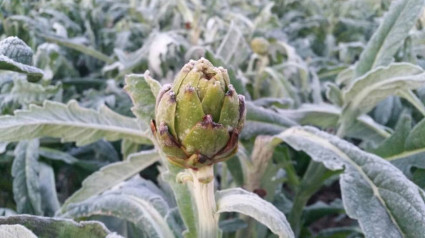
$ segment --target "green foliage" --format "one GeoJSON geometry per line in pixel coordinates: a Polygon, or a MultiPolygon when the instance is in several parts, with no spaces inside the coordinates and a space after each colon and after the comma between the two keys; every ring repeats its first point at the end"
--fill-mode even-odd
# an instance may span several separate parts
{"type": "Polygon", "coordinates": [[[68,219],[52,218],[27,215],[14,215],[16,216],[0,217],[0,227],[3,227],[7,225],[11,226],[14,225],[14,230],[18,229],[23,230],[22,228],[19,228],[15,225],[21,225],[25,227],[24,234],[19,231],[19,235],[27,235],[31,231],[35,236],[32,237],[76,237],[87,238],[91,237],[114,238],[118,238],[123,237],[110,232],[102,223],[94,221],[88,221],[76,222],[68,219]]]}
{"type": "MultiPolygon", "coordinates": [[[[175,237],[196,238],[203,234],[200,228],[203,218],[199,216],[191,173],[168,162],[156,143],[150,127],[162,85],[170,84],[186,62],[204,57],[215,66],[227,69],[228,76],[237,93],[245,97],[247,114],[244,129],[238,134],[237,153],[228,161],[214,165],[216,210],[210,213],[220,226],[223,238],[260,237],[420,237],[424,232],[424,218],[425,124],[425,84],[424,80],[425,56],[424,0],[381,0],[336,1],[330,0],[189,1],[145,0],[52,1],[6,0],[0,3],[0,171],[3,175],[0,183],[0,237],[24,235],[43,237],[175,237]],[[74,222],[63,217],[90,221],[74,222]]],[[[198,110],[198,115],[204,115],[220,97],[207,99],[198,110]]],[[[195,135],[188,144],[199,143],[205,148],[211,143],[203,136],[195,135]]],[[[173,108],[161,107],[163,115],[173,108]]],[[[187,110],[184,120],[195,113],[187,110]]]]}
{"type": "Polygon", "coordinates": [[[14,116],[6,116],[0,117],[1,124],[0,141],[19,141],[17,140],[36,138],[46,136],[61,138],[63,142],[68,142],[72,141],[77,143],[77,145],[85,145],[104,138],[112,141],[125,138],[140,143],[150,143],[148,139],[148,135],[144,134],[133,118],[122,116],[112,111],[105,106],[98,111],[87,109],[80,107],[76,101],[72,101],[65,105],[57,102],[45,101],[43,108],[32,104],[28,110],[16,111],[14,116]]]}

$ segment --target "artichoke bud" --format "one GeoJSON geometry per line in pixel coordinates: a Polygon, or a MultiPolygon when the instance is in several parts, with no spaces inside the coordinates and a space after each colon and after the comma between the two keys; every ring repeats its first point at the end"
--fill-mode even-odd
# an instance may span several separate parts
{"type": "Polygon", "coordinates": [[[215,67],[207,60],[202,58],[196,62],[192,60],[184,66],[171,85],[164,85],[157,98],[155,116],[151,124],[151,128],[159,146],[171,163],[175,164],[181,167],[196,169],[229,159],[237,150],[238,137],[243,126],[245,118],[245,111],[244,96],[238,94],[230,83],[227,71],[221,67],[215,67]]]}
{"type": "Polygon", "coordinates": [[[250,44],[252,49],[256,54],[263,55],[267,55],[270,45],[268,41],[264,38],[260,37],[257,37],[253,39],[250,44]]]}

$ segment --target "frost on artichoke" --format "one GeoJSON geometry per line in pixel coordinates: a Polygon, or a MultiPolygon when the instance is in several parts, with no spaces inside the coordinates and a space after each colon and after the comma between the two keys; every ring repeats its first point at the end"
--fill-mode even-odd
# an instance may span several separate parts
{"type": "Polygon", "coordinates": [[[182,167],[195,169],[229,159],[237,151],[238,137],[243,126],[245,115],[245,107],[244,96],[238,95],[230,81],[226,69],[219,67],[215,67],[207,60],[203,58],[197,61],[191,61],[185,65],[175,79],[172,85],[164,85],[157,98],[155,117],[151,124],[152,131],[157,140],[159,145],[171,163],[182,167]]]}

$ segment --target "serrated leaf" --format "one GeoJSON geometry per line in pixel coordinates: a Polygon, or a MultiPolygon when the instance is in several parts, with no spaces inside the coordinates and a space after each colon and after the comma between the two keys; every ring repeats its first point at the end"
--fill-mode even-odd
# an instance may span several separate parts
{"type": "Polygon", "coordinates": [[[6,224],[10,225],[14,225],[19,224],[24,226],[28,229],[32,231],[37,237],[67,237],[90,238],[104,238],[110,235],[115,235],[116,238],[122,237],[110,232],[102,223],[95,221],[86,221],[76,222],[72,220],[68,219],[51,218],[38,216],[24,215],[15,215],[17,216],[0,217],[0,225],[6,224]]]}
{"type": "Polygon", "coordinates": [[[0,225],[0,233],[2,238],[37,238],[37,236],[28,229],[21,225],[17,224],[15,225],[0,225]]]}
{"type": "Polygon", "coordinates": [[[422,12],[424,4],[424,0],[398,0],[392,2],[389,11],[385,14],[384,19],[369,41],[366,47],[362,53],[355,69],[355,75],[358,77],[375,68],[379,66],[385,66],[391,63],[393,56],[401,45],[416,22],[416,20],[422,12]]]}
{"type": "Polygon", "coordinates": [[[0,141],[16,141],[49,136],[54,137],[61,138],[63,142],[76,142],[78,146],[85,145],[96,141],[102,139],[113,141],[121,139],[129,139],[138,143],[145,143],[149,144],[148,136],[142,130],[146,128],[139,128],[135,119],[123,116],[116,113],[104,106],[98,111],[93,110],[80,107],[77,102],[72,100],[67,105],[56,102],[47,101],[41,106],[31,105],[28,110],[20,110],[16,111],[14,116],[0,116],[0,141]]]}
{"type": "MultiPolygon", "coordinates": [[[[404,97],[410,101],[415,96],[411,94],[410,90],[422,87],[425,82],[425,73],[420,67],[407,63],[395,63],[385,67],[379,67],[371,71],[355,81],[343,92],[344,101],[345,103],[342,114],[341,121],[341,127],[340,129],[342,132],[353,123],[358,116],[371,110],[382,100],[391,95],[396,95],[404,97]]],[[[419,108],[423,108],[423,105],[419,105],[419,108]]]]}
{"type": "Polygon", "coordinates": [[[289,237],[295,237],[293,232],[284,214],[270,203],[264,200],[257,195],[239,188],[233,188],[220,191],[218,191],[216,195],[217,203],[217,213],[230,212],[237,212],[251,217],[266,226],[275,234],[282,238],[289,237]]]}
{"type": "Polygon", "coordinates": [[[38,140],[33,140],[29,141],[21,141],[14,150],[15,158],[12,166],[13,188],[14,199],[17,205],[17,211],[20,213],[27,213],[41,215],[43,214],[41,203],[40,185],[38,176],[39,170],[38,154],[39,142],[38,140]]]}
{"type": "Polygon", "coordinates": [[[151,189],[153,187],[161,191],[152,184],[139,178],[136,178],[126,182],[119,184],[119,188],[110,190],[100,195],[92,197],[79,203],[70,204],[65,212],[60,216],[74,218],[89,217],[93,215],[105,215],[112,216],[129,221],[133,223],[147,234],[148,237],[155,237],[159,238],[166,237],[172,238],[175,237],[167,223],[165,217],[168,212],[169,208],[164,199],[151,189]]]}
{"type": "Polygon", "coordinates": [[[155,118],[155,111],[156,97],[158,94],[161,87],[160,83],[149,76],[148,70],[144,75],[138,74],[133,74],[127,75],[125,79],[126,85],[124,88],[130,96],[132,100],[133,104],[132,110],[135,116],[140,119],[148,123],[149,123],[151,119],[155,118]]]}
{"type": "Polygon", "coordinates": [[[104,167],[99,171],[94,173],[85,179],[82,184],[82,188],[75,192],[72,196],[67,199],[62,207],[63,212],[70,203],[77,203],[89,198],[90,197],[97,195],[109,189],[123,181],[131,177],[146,168],[160,159],[158,153],[153,150],[148,151],[144,151],[130,155],[126,161],[118,162],[108,165],[104,167]]]}
{"type": "Polygon", "coordinates": [[[367,237],[380,237],[383,233],[388,237],[419,237],[425,233],[425,229],[423,225],[425,221],[425,213],[424,192],[409,180],[395,167],[388,162],[377,156],[360,150],[355,146],[337,137],[310,127],[297,127],[286,130],[275,138],[275,143],[286,142],[297,150],[304,150],[313,160],[323,163],[328,169],[339,170],[344,169],[344,173],[340,177],[340,181],[343,201],[346,212],[350,217],[358,220],[361,228],[367,237]]]}

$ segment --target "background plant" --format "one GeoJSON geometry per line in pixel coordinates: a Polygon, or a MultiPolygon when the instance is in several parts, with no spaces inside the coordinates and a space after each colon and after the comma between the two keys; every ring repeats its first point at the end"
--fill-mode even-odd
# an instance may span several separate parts
{"type": "Polygon", "coordinates": [[[246,125],[241,134],[237,156],[215,167],[218,210],[224,212],[219,223],[223,237],[270,237],[274,233],[290,235],[292,231],[284,229],[281,214],[285,214],[295,235],[299,237],[417,237],[424,233],[423,177],[425,172],[423,133],[424,121],[423,0],[367,1],[212,1],[205,3],[194,1],[23,1],[5,0],[0,3],[0,37],[17,36],[23,43],[2,45],[0,51],[0,105],[0,168],[4,176],[0,184],[1,224],[21,224],[25,226],[1,226],[2,229],[33,233],[43,238],[42,231],[28,225],[28,220],[69,227],[69,233],[94,235],[93,231],[101,237],[114,236],[102,224],[85,220],[99,220],[110,230],[126,237],[164,237],[171,232],[174,237],[196,237],[196,221],[187,184],[174,180],[181,169],[167,166],[153,147],[148,121],[153,118],[155,99],[161,84],[170,83],[185,62],[204,56],[217,66],[221,65],[228,69],[231,82],[239,94],[245,95],[247,112],[246,125]],[[267,219],[257,209],[264,207],[263,201],[271,202],[279,212],[267,219]],[[255,193],[265,200],[240,190],[236,186],[255,193]],[[80,222],[81,226],[62,218],[72,218],[80,222]],[[243,203],[247,196],[258,202],[243,203]],[[249,217],[259,218],[266,226],[249,217]],[[250,216],[237,215],[241,211],[250,216]],[[124,85],[133,102],[123,89],[124,85]]]}

